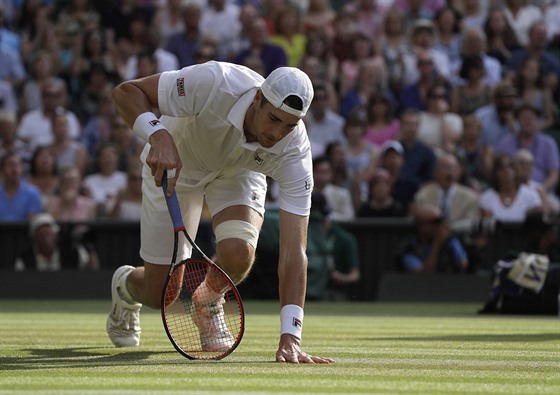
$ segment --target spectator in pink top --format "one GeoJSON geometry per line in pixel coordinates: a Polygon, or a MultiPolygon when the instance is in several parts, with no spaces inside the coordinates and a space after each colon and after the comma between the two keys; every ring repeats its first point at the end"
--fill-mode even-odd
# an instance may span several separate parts
{"type": "Polygon", "coordinates": [[[389,97],[384,93],[380,91],[376,91],[370,96],[367,107],[367,115],[368,121],[365,139],[377,146],[381,146],[385,142],[389,140],[395,140],[399,132],[400,124],[399,120],[393,117],[393,113],[391,103],[389,97]]]}

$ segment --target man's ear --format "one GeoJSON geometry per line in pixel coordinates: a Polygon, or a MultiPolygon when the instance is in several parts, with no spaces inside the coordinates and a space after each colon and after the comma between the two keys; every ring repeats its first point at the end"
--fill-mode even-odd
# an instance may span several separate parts
{"type": "Polygon", "coordinates": [[[261,105],[260,104],[262,100],[263,95],[261,89],[257,89],[256,93],[253,100],[253,104],[257,105],[261,105]]]}

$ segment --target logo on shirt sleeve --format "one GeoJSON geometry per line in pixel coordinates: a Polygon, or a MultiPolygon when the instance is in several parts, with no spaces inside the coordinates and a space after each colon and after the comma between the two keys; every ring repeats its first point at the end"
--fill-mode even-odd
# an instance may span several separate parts
{"type": "Polygon", "coordinates": [[[176,84],[177,86],[178,96],[185,96],[184,79],[185,78],[178,78],[176,84]]]}

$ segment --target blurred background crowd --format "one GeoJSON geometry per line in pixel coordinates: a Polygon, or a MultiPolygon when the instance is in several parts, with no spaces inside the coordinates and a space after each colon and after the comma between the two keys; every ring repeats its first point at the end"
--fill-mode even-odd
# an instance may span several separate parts
{"type": "MultiPolygon", "coordinates": [[[[454,270],[465,270],[470,253],[452,240],[451,233],[484,220],[522,222],[535,210],[549,217],[560,214],[559,192],[560,90],[560,1],[548,0],[42,0],[2,0],[0,10],[0,221],[24,221],[39,213],[49,213],[57,221],[88,221],[102,219],[139,219],[141,172],[139,157],[143,145],[117,114],[111,99],[111,89],[122,81],[213,60],[243,64],[265,76],[279,66],[295,66],[309,74],[316,92],[306,122],[314,160],[315,193],[326,198],[319,211],[330,221],[349,221],[364,217],[412,217],[418,226],[418,238],[410,242],[406,251],[416,251],[420,258],[404,253],[401,263],[405,270],[437,270],[438,264],[429,262],[430,249],[422,248],[427,236],[431,245],[447,244],[448,258],[454,270]]],[[[277,190],[271,181],[267,205],[273,212],[276,206],[277,190]]],[[[482,240],[461,240],[476,250],[482,240]]]]}

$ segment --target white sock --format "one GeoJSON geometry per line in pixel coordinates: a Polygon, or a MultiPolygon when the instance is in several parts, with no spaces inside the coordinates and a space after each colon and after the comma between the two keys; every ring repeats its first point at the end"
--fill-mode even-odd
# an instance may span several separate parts
{"type": "Polygon", "coordinates": [[[129,292],[126,283],[127,278],[131,271],[121,276],[121,277],[118,282],[117,287],[119,294],[122,299],[128,303],[133,304],[135,304],[139,302],[135,301],[129,292]]]}
{"type": "Polygon", "coordinates": [[[224,293],[219,293],[215,291],[208,285],[206,281],[203,281],[195,291],[193,297],[197,299],[198,302],[207,303],[211,303],[222,297],[224,293]]]}

